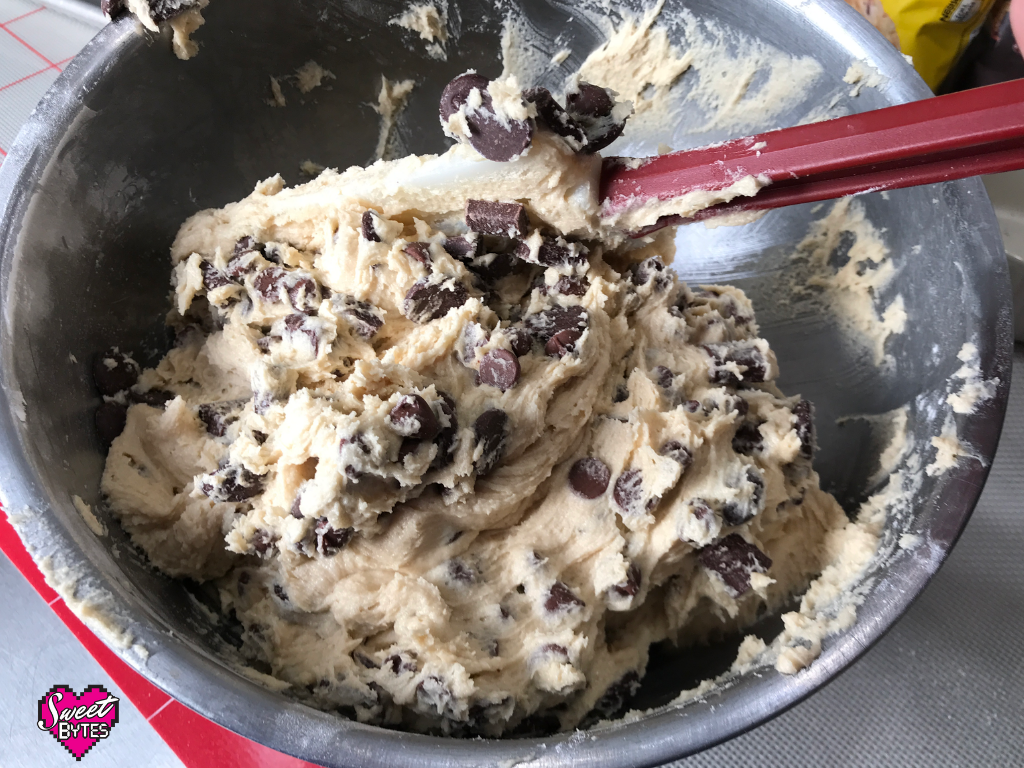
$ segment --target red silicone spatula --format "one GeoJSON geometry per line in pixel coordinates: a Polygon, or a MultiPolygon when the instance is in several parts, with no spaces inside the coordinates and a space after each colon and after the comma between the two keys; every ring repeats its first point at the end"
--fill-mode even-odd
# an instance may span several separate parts
{"type": "Polygon", "coordinates": [[[765,177],[770,183],[753,196],[741,197],[702,210],[685,220],[680,216],[665,216],[638,234],[644,234],[665,226],[739,211],[755,211],[873,191],[894,189],[1024,168],[1024,79],[811,124],[782,129],[708,147],[662,155],[630,167],[617,158],[606,158],[601,181],[602,212],[608,215],[646,201],[667,200],[696,190],[721,191],[747,175],[765,177]]]}

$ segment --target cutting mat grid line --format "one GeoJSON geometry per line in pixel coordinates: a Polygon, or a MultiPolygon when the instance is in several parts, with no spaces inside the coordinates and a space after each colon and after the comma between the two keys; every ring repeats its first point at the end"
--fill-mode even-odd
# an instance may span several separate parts
{"type": "Polygon", "coordinates": [[[0,164],[7,155],[18,132],[40,99],[68,63],[95,34],[96,28],[41,4],[24,0],[0,0],[0,164]]]}

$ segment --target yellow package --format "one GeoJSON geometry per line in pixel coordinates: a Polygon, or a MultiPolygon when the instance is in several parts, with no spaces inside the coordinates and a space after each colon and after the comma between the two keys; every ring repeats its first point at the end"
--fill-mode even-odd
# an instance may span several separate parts
{"type": "Polygon", "coordinates": [[[848,4],[855,8],[904,53],[912,58],[916,70],[933,90],[939,86],[970,41],[972,35],[985,19],[997,0],[845,0],[848,4]]]}

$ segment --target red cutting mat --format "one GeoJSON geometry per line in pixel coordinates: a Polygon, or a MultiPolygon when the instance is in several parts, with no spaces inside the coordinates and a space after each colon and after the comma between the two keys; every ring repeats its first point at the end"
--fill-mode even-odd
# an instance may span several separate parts
{"type": "Polygon", "coordinates": [[[0,548],[117,685],[128,697],[184,764],[190,768],[206,768],[211,765],[220,768],[315,768],[314,765],[277,752],[242,737],[208,720],[184,706],[153,685],[126,664],[94,634],[68,607],[56,592],[48,585],[0,507],[0,548]]]}

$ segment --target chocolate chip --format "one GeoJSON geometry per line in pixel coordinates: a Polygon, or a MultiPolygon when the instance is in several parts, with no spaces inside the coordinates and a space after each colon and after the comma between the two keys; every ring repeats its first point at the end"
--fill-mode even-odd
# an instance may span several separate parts
{"type": "Polygon", "coordinates": [[[545,344],[556,334],[564,330],[577,330],[581,332],[587,327],[588,316],[586,310],[579,306],[566,307],[556,306],[546,310],[526,316],[523,321],[526,327],[541,343],[545,344]]]}
{"type": "Polygon", "coordinates": [[[129,401],[133,403],[139,403],[161,408],[168,402],[176,397],[175,393],[160,389],[152,389],[142,392],[131,389],[127,394],[129,401]]]}
{"type": "Polygon", "coordinates": [[[794,428],[801,442],[801,454],[807,458],[811,458],[813,454],[814,438],[813,420],[812,416],[813,412],[812,404],[808,400],[801,399],[792,409],[795,420],[794,428]]]}
{"type": "Polygon", "coordinates": [[[296,347],[304,341],[309,343],[313,358],[319,354],[322,326],[315,320],[304,314],[292,314],[284,318],[284,327],[292,346],[296,347]]]}
{"type": "Polygon", "coordinates": [[[767,573],[773,562],[754,545],[748,542],[735,532],[717,542],[704,547],[699,551],[698,558],[702,565],[722,579],[728,591],[734,598],[750,590],[750,577],[752,573],[767,573]]]}
{"type": "Polygon", "coordinates": [[[239,283],[243,280],[245,275],[251,274],[257,270],[259,266],[256,260],[258,255],[256,251],[246,251],[239,253],[236,245],[236,254],[229,261],[226,266],[225,275],[234,282],[239,283]]]}
{"type": "Polygon", "coordinates": [[[518,261],[511,255],[504,253],[486,253],[465,262],[469,270],[485,284],[492,284],[504,277],[513,273],[518,265],[518,261]]]}
{"type": "Polygon", "coordinates": [[[439,409],[448,419],[449,423],[447,427],[442,425],[439,433],[434,441],[437,446],[437,452],[430,466],[435,469],[446,467],[454,458],[454,451],[458,430],[458,423],[454,399],[446,393],[439,392],[441,399],[437,404],[439,409]]]}
{"type": "Polygon", "coordinates": [[[201,404],[196,411],[200,420],[206,425],[206,429],[209,434],[216,437],[221,437],[225,435],[228,427],[238,420],[238,413],[245,401],[226,401],[201,404]]]}
{"type": "Polygon", "coordinates": [[[442,245],[443,249],[451,256],[461,261],[467,261],[479,255],[481,240],[475,236],[468,237],[464,236],[458,236],[450,238],[446,238],[442,245]]]}
{"type": "Polygon", "coordinates": [[[711,357],[709,376],[710,383],[738,386],[742,382],[760,383],[765,381],[769,370],[769,363],[759,348],[751,342],[726,342],[722,343],[702,345],[703,350],[711,357]],[[727,367],[731,363],[740,367],[743,371],[738,375],[727,367]]]}
{"type": "Polygon", "coordinates": [[[456,355],[462,364],[470,368],[475,361],[477,349],[487,343],[489,336],[488,330],[476,322],[470,322],[464,326],[458,342],[455,346],[456,355]]]}
{"type": "Polygon", "coordinates": [[[709,504],[705,499],[699,498],[693,498],[687,502],[691,512],[698,520],[707,521],[713,518],[714,512],[709,504]]]}
{"type": "Polygon", "coordinates": [[[393,674],[398,675],[405,672],[417,672],[417,666],[413,660],[407,659],[400,654],[393,654],[385,659],[383,666],[390,668],[393,674]]]}
{"type": "Polygon", "coordinates": [[[543,237],[536,254],[533,254],[528,241],[519,241],[514,248],[514,255],[523,261],[549,267],[560,267],[572,265],[579,266],[585,264],[588,250],[578,243],[569,243],[561,238],[543,237]]]}
{"type": "Polygon", "coordinates": [[[406,457],[416,452],[417,449],[423,444],[422,440],[414,438],[404,438],[400,445],[396,460],[398,464],[403,464],[406,457]]]}
{"type": "Polygon", "coordinates": [[[607,489],[610,479],[610,469],[603,461],[595,457],[586,457],[578,460],[571,467],[568,476],[569,485],[575,493],[587,499],[595,499],[602,495],[607,489]]]}
{"type": "Polygon", "coordinates": [[[279,584],[274,584],[273,589],[275,595],[282,601],[289,601],[289,597],[283,587],[279,584]]]}
{"type": "Polygon", "coordinates": [[[752,488],[746,497],[733,499],[722,506],[722,516],[725,523],[733,526],[743,524],[759,513],[763,507],[764,499],[764,481],[757,469],[747,466],[745,473],[745,482],[750,484],[752,488]]]}
{"type": "Polygon", "coordinates": [[[583,148],[587,144],[587,139],[583,130],[579,125],[553,97],[548,89],[541,87],[534,87],[523,92],[523,99],[535,105],[538,121],[557,135],[569,139],[575,144],[574,148],[578,150],[583,148]]]}
{"type": "Polygon", "coordinates": [[[382,242],[377,225],[380,217],[374,210],[367,210],[362,214],[361,221],[361,234],[364,239],[371,242],[382,242]]]}
{"type": "Polygon", "coordinates": [[[659,386],[666,389],[671,388],[674,378],[674,374],[670,369],[664,366],[655,366],[651,372],[659,386]]]}
{"type": "Polygon", "coordinates": [[[663,290],[671,281],[665,273],[666,268],[661,256],[652,256],[633,266],[631,270],[631,281],[638,287],[646,285],[653,280],[653,286],[655,290],[663,290]]]}
{"type": "Polygon", "coordinates": [[[509,351],[502,349],[494,349],[481,359],[479,369],[479,380],[481,384],[497,387],[504,392],[515,386],[520,377],[521,369],[516,355],[509,351]]]}
{"type": "Polygon", "coordinates": [[[301,511],[301,494],[297,494],[290,509],[290,515],[294,518],[299,520],[303,519],[303,515],[301,511]]]}
{"type": "Polygon", "coordinates": [[[425,278],[416,282],[407,292],[403,305],[403,313],[414,322],[423,323],[442,318],[452,309],[462,306],[469,298],[467,290],[463,284],[454,278],[447,278],[440,282],[432,282],[430,278],[425,278]]]}
{"type": "Polygon", "coordinates": [[[465,112],[466,122],[469,132],[469,143],[486,159],[498,162],[509,161],[519,156],[530,147],[533,129],[530,121],[512,119],[500,120],[495,112],[491,95],[487,90],[489,81],[475,73],[464,73],[451,81],[442,92],[439,111],[443,124],[467,102],[473,89],[479,90],[481,99],[480,107],[465,112]]]}
{"type": "Polygon", "coordinates": [[[662,455],[670,458],[679,463],[684,471],[692,464],[693,460],[692,452],[680,442],[675,440],[670,440],[663,444],[659,452],[662,455]]]}
{"type": "Polygon", "coordinates": [[[732,448],[736,453],[749,456],[759,451],[763,448],[763,440],[758,424],[750,422],[744,422],[738,428],[732,440],[732,448]]]}
{"type": "Polygon", "coordinates": [[[378,665],[371,659],[365,655],[357,651],[352,654],[354,660],[355,660],[362,666],[367,669],[379,669],[378,665]]]}
{"type": "Polygon", "coordinates": [[[577,596],[566,584],[561,581],[556,581],[548,591],[544,604],[544,608],[549,612],[565,612],[586,606],[584,601],[577,596]]]}
{"type": "Polygon", "coordinates": [[[429,243],[425,242],[409,242],[403,248],[403,252],[413,260],[425,265],[429,265],[432,261],[430,256],[429,243]]]}
{"type": "Polygon", "coordinates": [[[286,275],[285,271],[278,267],[270,267],[258,273],[253,280],[253,287],[257,294],[265,301],[270,303],[274,303],[281,300],[281,284],[286,275]]]}
{"type": "Polygon", "coordinates": [[[210,474],[202,476],[200,483],[200,490],[214,502],[242,502],[262,493],[264,486],[264,477],[255,475],[246,468],[233,465],[227,465],[210,474]]]}
{"type": "Polygon", "coordinates": [[[743,398],[737,396],[733,402],[733,408],[741,417],[747,415],[749,411],[749,403],[743,398]]]}
{"type": "Polygon", "coordinates": [[[233,255],[238,256],[248,252],[257,252],[264,255],[266,251],[266,245],[258,241],[253,236],[249,235],[238,239],[234,245],[233,250],[233,255]]]}
{"type": "Polygon", "coordinates": [[[553,288],[557,293],[564,295],[573,295],[581,297],[585,295],[590,285],[589,280],[585,277],[562,276],[554,285],[553,288]]]}
{"type": "Polygon", "coordinates": [[[625,126],[625,120],[616,120],[613,114],[614,102],[611,94],[607,89],[588,83],[580,81],[573,90],[566,93],[566,111],[583,130],[587,137],[587,143],[583,151],[587,153],[594,153],[607,146],[620,136],[625,126]]]}
{"type": "Polygon", "coordinates": [[[642,574],[639,566],[635,563],[631,563],[627,569],[626,580],[623,582],[612,586],[611,589],[618,595],[626,598],[633,597],[638,594],[641,584],[642,574]]]}
{"type": "Polygon", "coordinates": [[[619,384],[616,388],[612,397],[612,403],[618,403],[625,402],[629,397],[629,389],[624,385],[619,384]]]}
{"type": "Polygon", "coordinates": [[[473,427],[475,439],[480,451],[480,456],[475,462],[476,471],[478,476],[483,477],[490,473],[503,455],[506,447],[506,429],[508,421],[508,417],[505,411],[497,408],[492,408],[483,412],[475,421],[473,427]]]}
{"type": "Polygon", "coordinates": [[[337,529],[330,526],[326,517],[319,517],[315,523],[314,530],[317,541],[317,550],[323,556],[333,556],[345,547],[355,533],[354,529],[349,527],[337,529]]]}
{"type": "Polygon", "coordinates": [[[529,223],[525,208],[522,204],[515,202],[499,202],[469,199],[466,206],[465,221],[470,230],[481,234],[506,236],[511,238],[518,237],[524,237],[527,233],[529,223]]]}
{"type": "Polygon", "coordinates": [[[510,327],[505,330],[507,339],[514,354],[519,357],[529,353],[532,349],[533,341],[532,335],[525,328],[517,327],[510,327]]]}
{"type": "Polygon", "coordinates": [[[265,555],[272,547],[275,540],[272,536],[270,532],[265,529],[260,528],[255,531],[249,545],[255,553],[261,556],[265,555]]]}
{"type": "Polygon", "coordinates": [[[228,285],[232,283],[228,276],[212,265],[210,262],[203,260],[200,264],[200,268],[203,280],[204,287],[209,291],[228,285]]]}
{"type": "Polygon", "coordinates": [[[101,394],[107,396],[113,396],[122,391],[127,390],[137,383],[141,370],[139,365],[131,357],[120,352],[117,347],[112,347],[96,358],[93,367],[93,376],[96,387],[101,394]]]}
{"type": "Polygon", "coordinates": [[[263,445],[267,440],[269,436],[265,433],[261,431],[257,430],[253,430],[252,433],[253,440],[259,445],[263,445]]]}
{"type": "Polygon", "coordinates": [[[440,716],[451,712],[453,708],[453,695],[443,679],[436,675],[428,675],[416,686],[416,703],[418,708],[422,710],[428,710],[433,714],[440,716]]]}
{"type": "Polygon", "coordinates": [[[594,710],[601,718],[612,718],[619,714],[625,707],[627,703],[636,693],[640,687],[640,674],[635,671],[629,671],[621,678],[606,689],[604,693],[594,706],[594,710]]]}
{"type": "Polygon", "coordinates": [[[467,584],[473,583],[476,578],[476,574],[461,561],[453,559],[449,561],[448,574],[450,580],[467,584]]]}
{"type": "Polygon", "coordinates": [[[691,414],[696,412],[701,409],[701,405],[699,401],[695,400],[688,400],[683,403],[684,409],[691,414]]]}
{"type": "Polygon", "coordinates": [[[298,312],[310,315],[316,315],[321,301],[321,294],[319,286],[314,278],[306,272],[292,272],[285,278],[284,283],[293,308],[298,312]]]}
{"type": "Polygon", "coordinates": [[[425,440],[432,440],[440,433],[440,425],[434,413],[424,398],[417,394],[408,394],[402,396],[390,412],[388,416],[389,425],[398,435],[425,440]]]}
{"type": "Polygon", "coordinates": [[[126,422],[127,406],[114,402],[104,402],[97,409],[94,416],[94,421],[98,435],[103,443],[109,444],[123,432],[126,422]]]}
{"type": "Polygon", "coordinates": [[[149,0],[148,4],[151,17],[155,22],[160,23],[183,13],[191,8],[200,6],[199,0],[149,0]]]}
{"type": "Polygon", "coordinates": [[[582,331],[575,329],[567,329],[558,332],[549,339],[545,345],[545,351],[547,355],[561,358],[568,354],[573,353],[576,349],[576,342],[582,337],[582,331]]]}
{"type": "Polygon", "coordinates": [[[100,7],[101,12],[112,20],[126,10],[124,0],[101,0],[100,7]]]}
{"type": "Polygon", "coordinates": [[[625,515],[638,515],[643,511],[642,500],[642,472],[638,469],[631,469],[622,473],[617,480],[614,487],[613,496],[616,503],[625,515]]]}
{"type": "Polygon", "coordinates": [[[355,335],[366,340],[372,338],[384,324],[384,319],[373,305],[350,296],[343,296],[337,295],[332,298],[332,306],[337,314],[343,316],[355,335]]]}

